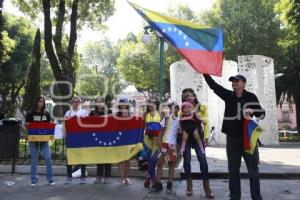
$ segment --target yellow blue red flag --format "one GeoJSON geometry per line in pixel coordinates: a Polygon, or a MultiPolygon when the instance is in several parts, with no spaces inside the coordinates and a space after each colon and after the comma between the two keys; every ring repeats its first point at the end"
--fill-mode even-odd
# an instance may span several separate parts
{"type": "Polygon", "coordinates": [[[245,152],[249,153],[249,154],[253,155],[255,149],[257,144],[257,141],[263,132],[264,131],[254,120],[250,120],[244,119],[244,148],[245,152]]]}
{"type": "Polygon", "coordinates": [[[159,13],[142,7],[136,4],[129,2],[134,9],[149,23],[152,28],[162,34],[166,40],[172,44],[177,50],[179,54],[183,56],[190,64],[195,70],[201,73],[214,75],[218,76],[222,76],[223,54],[223,31],[219,28],[211,28],[203,26],[187,21],[181,20],[163,15],[159,13]]]}
{"type": "Polygon", "coordinates": [[[117,163],[130,159],[140,151],[143,147],[144,120],[140,117],[133,117],[130,119],[123,119],[112,116],[102,116],[100,117],[91,117],[79,118],[75,117],[70,119],[65,122],[66,134],[67,158],[68,164],[72,165],[79,164],[117,163]]]}
{"type": "Polygon", "coordinates": [[[40,142],[54,140],[54,138],[55,124],[47,122],[32,122],[27,125],[28,134],[28,138],[26,139],[30,142],[40,142]]]}

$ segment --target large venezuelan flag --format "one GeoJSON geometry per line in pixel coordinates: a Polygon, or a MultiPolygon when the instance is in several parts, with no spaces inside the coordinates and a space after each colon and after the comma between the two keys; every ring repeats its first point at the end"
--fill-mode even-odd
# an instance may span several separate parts
{"type": "Polygon", "coordinates": [[[129,159],[140,151],[143,147],[143,141],[144,123],[143,119],[139,117],[135,117],[126,120],[118,119],[112,116],[105,116],[101,117],[95,117],[77,118],[75,117],[70,119],[65,122],[66,132],[67,133],[66,140],[68,164],[72,165],[77,164],[86,164],[109,163],[117,163],[129,159]]]}
{"type": "Polygon", "coordinates": [[[134,9],[150,24],[150,26],[156,30],[164,36],[191,65],[195,70],[201,73],[214,75],[218,76],[222,76],[223,54],[223,33],[221,29],[217,28],[210,28],[202,26],[192,23],[188,21],[180,20],[163,15],[157,12],[152,11],[144,8],[131,2],[129,2],[134,9]]]}
{"type": "Polygon", "coordinates": [[[28,141],[31,142],[41,142],[45,141],[54,140],[54,138],[55,124],[47,122],[32,122],[27,125],[28,135],[28,141]]]}
{"type": "Polygon", "coordinates": [[[244,150],[248,153],[252,155],[253,155],[255,149],[257,144],[257,141],[263,132],[264,131],[254,120],[250,120],[244,119],[244,150]]]}

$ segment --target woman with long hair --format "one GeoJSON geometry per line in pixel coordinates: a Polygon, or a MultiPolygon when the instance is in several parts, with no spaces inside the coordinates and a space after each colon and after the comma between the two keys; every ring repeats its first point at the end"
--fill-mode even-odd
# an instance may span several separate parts
{"type": "Polygon", "coordinates": [[[146,149],[148,161],[148,170],[144,185],[145,188],[149,188],[152,183],[151,189],[153,190],[157,190],[158,186],[159,183],[157,182],[155,173],[155,169],[158,159],[160,155],[159,146],[159,137],[161,126],[160,124],[161,118],[159,111],[159,101],[152,97],[148,99],[146,111],[144,115],[145,126],[144,141],[144,148],[146,149]]]}
{"type": "MultiPolygon", "coordinates": [[[[35,187],[38,183],[37,168],[39,151],[42,151],[43,156],[45,160],[46,168],[46,176],[48,181],[48,185],[52,186],[56,184],[55,183],[53,179],[53,173],[51,157],[51,151],[49,145],[50,144],[46,141],[47,142],[29,142],[29,145],[31,157],[31,169],[30,173],[31,177],[31,182],[30,186],[35,187]]],[[[40,96],[35,101],[31,111],[27,113],[25,117],[26,127],[29,123],[36,122],[52,122],[52,120],[48,111],[46,111],[46,107],[45,98],[41,96],[40,96]]]]}
{"type": "Polygon", "coordinates": [[[200,169],[202,174],[203,184],[204,191],[207,198],[212,199],[215,197],[211,190],[209,183],[208,165],[205,152],[205,148],[208,144],[209,133],[208,116],[207,110],[206,106],[200,104],[195,93],[192,88],[187,88],[182,91],[182,103],[189,102],[194,107],[194,112],[198,114],[201,119],[202,124],[201,126],[205,135],[201,139],[201,145],[198,144],[194,137],[188,137],[183,154],[184,162],[184,170],[187,176],[187,185],[186,194],[190,197],[193,193],[193,189],[191,173],[191,148],[195,148],[196,155],[200,165],[200,169]]]}
{"type": "MultiPolygon", "coordinates": [[[[131,185],[131,182],[129,178],[130,163],[130,159],[123,161],[119,163],[118,162],[118,166],[121,178],[121,183],[125,185],[131,185]]],[[[120,99],[118,103],[117,117],[126,119],[130,117],[130,107],[129,103],[127,99],[123,98],[124,99],[120,99]]]]}
{"type": "MultiPolygon", "coordinates": [[[[98,164],[96,165],[97,169],[96,176],[96,180],[93,182],[96,184],[102,183],[105,184],[111,183],[112,182],[108,179],[111,177],[111,169],[112,165],[109,163],[105,163],[107,164],[98,164]]],[[[95,109],[90,112],[89,116],[104,116],[110,114],[111,114],[111,112],[107,107],[105,103],[105,99],[102,97],[98,97],[97,99],[96,97],[95,108],[95,109]]]]}

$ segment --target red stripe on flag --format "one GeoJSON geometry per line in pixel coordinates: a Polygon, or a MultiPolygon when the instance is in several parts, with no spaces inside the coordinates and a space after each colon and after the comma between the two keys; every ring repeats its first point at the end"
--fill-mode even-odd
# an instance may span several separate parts
{"type": "Polygon", "coordinates": [[[191,65],[196,71],[205,74],[209,74],[217,76],[222,76],[222,71],[223,59],[224,55],[223,52],[211,51],[196,50],[190,49],[177,49],[177,50],[191,65]]]}
{"type": "Polygon", "coordinates": [[[110,132],[123,131],[142,128],[144,127],[144,122],[143,118],[139,117],[134,117],[129,120],[123,119],[117,119],[116,117],[112,116],[103,116],[99,117],[91,117],[79,118],[75,117],[68,120],[67,119],[65,123],[66,131],[69,133],[75,133],[96,132],[110,132]]]}
{"type": "Polygon", "coordinates": [[[55,129],[56,124],[47,122],[30,122],[27,126],[28,129],[55,129]]]}
{"type": "Polygon", "coordinates": [[[244,135],[243,140],[244,150],[249,150],[251,148],[250,145],[249,135],[248,130],[249,120],[245,119],[243,119],[243,123],[244,135]]]}

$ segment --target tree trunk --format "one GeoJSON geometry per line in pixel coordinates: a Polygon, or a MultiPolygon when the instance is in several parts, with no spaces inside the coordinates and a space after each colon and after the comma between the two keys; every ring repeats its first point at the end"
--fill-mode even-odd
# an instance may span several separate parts
{"type": "Polygon", "coordinates": [[[40,67],[41,53],[40,48],[41,40],[40,31],[39,27],[36,31],[32,53],[31,64],[28,70],[26,78],[25,88],[25,92],[23,101],[22,110],[23,110],[27,112],[32,110],[32,106],[36,100],[41,94],[40,83],[40,67]]]}
{"type": "Polygon", "coordinates": [[[296,111],[296,115],[297,129],[299,135],[300,133],[300,94],[297,94],[295,98],[296,111]]]}
{"type": "Polygon", "coordinates": [[[77,27],[78,9],[78,0],[74,0],[72,6],[72,11],[70,19],[70,35],[68,48],[67,52],[68,52],[68,73],[69,81],[73,84],[71,85],[75,86],[75,71],[72,63],[73,61],[74,52],[77,39],[77,27]]]}
{"type": "Polygon", "coordinates": [[[56,83],[53,92],[55,94],[51,94],[56,105],[54,112],[55,116],[62,117],[68,108],[70,107],[65,104],[69,103],[70,99],[73,94],[73,90],[75,86],[74,77],[74,71],[72,66],[72,62],[76,40],[77,38],[76,32],[77,26],[76,24],[77,20],[78,0],[73,1],[71,17],[71,26],[69,44],[67,54],[64,50],[62,44],[62,34],[65,11],[65,0],[60,0],[59,7],[57,12],[58,16],[58,20],[56,24],[56,33],[54,39],[53,38],[52,34],[51,9],[51,0],[43,0],[44,22],[45,46],[45,50],[50,63],[50,65],[56,81],[63,81],[63,83],[56,83]],[[56,49],[55,51],[51,40],[55,40],[54,41],[56,49]],[[71,83],[69,85],[65,83],[71,83]]]}

